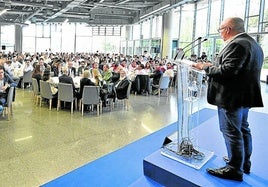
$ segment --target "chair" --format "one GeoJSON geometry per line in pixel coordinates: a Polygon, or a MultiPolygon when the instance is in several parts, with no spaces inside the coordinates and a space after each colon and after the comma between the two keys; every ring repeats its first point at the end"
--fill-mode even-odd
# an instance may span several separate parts
{"type": "Polygon", "coordinates": [[[23,72],[23,76],[21,85],[24,90],[24,84],[27,83],[32,84],[32,75],[33,71],[29,71],[27,72],[23,72]]]}
{"type": "Polygon", "coordinates": [[[71,104],[71,113],[73,113],[73,106],[75,100],[75,108],[77,108],[77,101],[76,97],[74,97],[73,87],[72,84],[62,83],[58,83],[58,96],[57,111],[59,110],[61,103],[61,101],[66,102],[70,102],[71,104]]]}
{"type": "Polygon", "coordinates": [[[41,97],[39,89],[39,86],[37,80],[38,79],[32,78],[32,83],[33,91],[34,103],[37,104],[39,103],[39,100],[41,100],[41,97]]]}
{"type": "Polygon", "coordinates": [[[82,98],[80,100],[80,105],[79,105],[81,109],[82,117],[83,115],[84,109],[84,105],[96,105],[97,107],[97,113],[98,117],[99,115],[102,111],[102,102],[99,95],[100,91],[100,90],[99,86],[84,86],[83,92],[82,94],[82,98]]]}
{"type": "Polygon", "coordinates": [[[114,93],[113,95],[114,91],[114,83],[108,83],[110,84],[106,84],[107,94],[106,102],[106,106],[108,106],[110,110],[111,112],[114,107],[114,93]]]}
{"type": "Polygon", "coordinates": [[[138,94],[144,94],[148,95],[150,92],[150,79],[149,75],[137,75],[134,81],[134,87],[135,95],[138,94]]]}
{"type": "Polygon", "coordinates": [[[168,96],[168,90],[169,86],[170,78],[169,76],[161,76],[160,80],[159,81],[159,85],[151,85],[158,90],[158,94],[159,98],[161,94],[161,91],[166,91],[166,96],[168,96]]]}
{"type": "MultiPolygon", "coordinates": [[[[52,99],[56,97],[57,96],[53,95],[51,90],[50,83],[45,81],[40,80],[40,108],[42,104],[42,98],[48,99],[49,101],[49,110],[51,110],[52,106],[52,99]]],[[[34,83],[33,81],[33,85],[34,87],[34,83]]]]}
{"type": "MultiPolygon", "coordinates": [[[[129,101],[130,93],[132,85],[132,82],[129,82],[129,84],[127,90],[126,98],[122,99],[118,99],[117,95],[116,95],[116,99],[119,100],[123,100],[123,105],[127,108],[125,109],[129,110],[129,104],[130,106],[129,101]]],[[[116,91],[114,92],[116,93],[116,91]]]]}
{"type": "Polygon", "coordinates": [[[8,116],[8,120],[12,119],[11,118],[12,112],[13,114],[12,108],[12,104],[14,92],[15,87],[10,87],[8,91],[7,101],[6,102],[4,106],[3,116],[4,118],[5,114],[8,116]]]}

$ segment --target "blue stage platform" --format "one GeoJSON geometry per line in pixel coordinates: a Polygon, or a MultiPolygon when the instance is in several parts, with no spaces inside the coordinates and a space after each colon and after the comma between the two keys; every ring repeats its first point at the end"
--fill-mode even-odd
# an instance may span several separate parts
{"type": "MultiPolygon", "coordinates": [[[[216,111],[211,109],[204,109],[200,111],[200,125],[193,130],[207,133],[198,133],[198,144],[203,148],[215,151],[215,156],[204,166],[200,170],[196,170],[180,163],[172,160],[161,155],[157,155],[165,137],[176,131],[176,124],[172,124],[156,132],[126,146],[110,154],[106,155],[71,172],[41,186],[44,187],[55,187],[61,186],[68,187],[77,186],[86,187],[90,186],[107,187],[124,187],[128,186],[137,187],[161,187],[162,185],[143,175],[143,160],[156,155],[161,157],[168,162],[173,162],[170,167],[173,167],[189,173],[186,177],[191,178],[192,182],[196,182],[203,181],[206,186],[268,186],[268,166],[267,162],[268,152],[267,146],[268,138],[268,124],[267,126],[268,115],[263,113],[251,112],[249,116],[249,120],[253,136],[254,153],[252,157],[252,171],[250,175],[244,175],[244,182],[238,182],[220,179],[209,175],[204,171],[208,167],[217,167],[225,165],[221,157],[226,153],[223,140],[218,128],[218,121],[216,111]]],[[[172,186],[180,186],[179,184],[175,184],[172,186]]]]}

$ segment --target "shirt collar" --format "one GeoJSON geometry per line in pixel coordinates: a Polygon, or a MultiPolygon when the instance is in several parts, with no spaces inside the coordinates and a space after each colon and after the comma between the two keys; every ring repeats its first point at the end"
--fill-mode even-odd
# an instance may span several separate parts
{"type": "Polygon", "coordinates": [[[246,32],[241,32],[243,33],[238,33],[238,34],[232,37],[227,40],[226,39],[226,44],[227,44],[239,36],[245,33],[246,32]]]}

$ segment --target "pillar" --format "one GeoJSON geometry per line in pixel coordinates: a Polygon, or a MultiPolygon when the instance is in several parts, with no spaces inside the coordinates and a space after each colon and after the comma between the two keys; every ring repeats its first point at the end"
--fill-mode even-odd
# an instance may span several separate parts
{"type": "Polygon", "coordinates": [[[162,53],[161,54],[162,58],[166,57],[166,55],[169,59],[172,58],[172,24],[173,26],[172,19],[172,12],[170,11],[168,12],[163,14],[162,25],[162,51],[161,49],[162,53]]]}

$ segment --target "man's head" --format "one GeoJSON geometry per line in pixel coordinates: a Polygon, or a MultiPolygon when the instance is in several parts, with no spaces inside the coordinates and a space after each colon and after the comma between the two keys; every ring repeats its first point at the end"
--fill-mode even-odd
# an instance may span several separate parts
{"type": "Polygon", "coordinates": [[[68,68],[64,66],[63,66],[61,70],[62,70],[62,73],[67,75],[68,73],[68,68]]]}
{"type": "Polygon", "coordinates": [[[232,17],[224,20],[221,24],[218,30],[218,31],[223,39],[225,41],[226,41],[231,38],[240,33],[245,32],[244,26],[244,22],[241,18],[237,17],[232,17]]]}
{"type": "Polygon", "coordinates": [[[109,66],[110,65],[106,64],[104,65],[103,66],[103,71],[108,71],[109,70],[109,66]]]}
{"type": "Polygon", "coordinates": [[[4,67],[2,66],[0,66],[0,79],[1,81],[4,77],[4,67]]]}
{"type": "Polygon", "coordinates": [[[85,67],[85,62],[83,61],[81,61],[80,64],[81,67],[85,67]]]}
{"type": "Polygon", "coordinates": [[[68,68],[72,68],[73,67],[73,63],[70,59],[68,62],[68,68]]]}
{"type": "Polygon", "coordinates": [[[120,71],[120,79],[122,79],[126,77],[126,71],[123,67],[120,71]]]}

